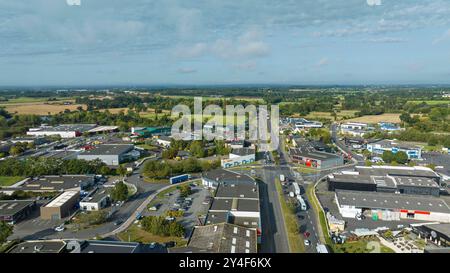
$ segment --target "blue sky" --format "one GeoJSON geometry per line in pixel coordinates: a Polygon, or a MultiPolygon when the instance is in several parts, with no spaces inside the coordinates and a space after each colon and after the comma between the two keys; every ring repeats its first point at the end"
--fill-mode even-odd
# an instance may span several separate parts
{"type": "Polygon", "coordinates": [[[236,84],[245,83],[314,84],[395,84],[450,83],[450,1],[444,0],[229,0],[81,0],[81,5],[70,6],[65,0],[0,0],[0,85],[82,85],[147,84],[236,84]]]}

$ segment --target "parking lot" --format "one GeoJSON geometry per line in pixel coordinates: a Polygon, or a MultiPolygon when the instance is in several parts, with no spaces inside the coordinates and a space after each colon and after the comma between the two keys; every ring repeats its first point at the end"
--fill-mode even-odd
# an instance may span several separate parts
{"type": "Polygon", "coordinates": [[[183,216],[176,219],[178,221],[185,227],[187,236],[189,234],[194,226],[200,224],[199,219],[200,216],[206,215],[210,204],[204,204],[204,199],[211,196],[209,191],[201,186],[197,186],[191,187],[193,193],[184,199],[180,195],[180,191],[178,190],[165,194],[164,197],[154,203],[149,207],[154,207],[158,210],[154,211],[147,209],[143,215],[146,216],[165,216],[166,212],[171,210],[176,211],[183,210],[184,212],[183,216]]]}

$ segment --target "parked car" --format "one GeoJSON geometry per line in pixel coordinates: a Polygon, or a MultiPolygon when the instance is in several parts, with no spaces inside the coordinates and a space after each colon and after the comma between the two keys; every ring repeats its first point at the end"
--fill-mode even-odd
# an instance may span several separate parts
{"type": "Polygon", "coordinates": [[[155,242],[151,242],[153,243],[150,243],[149,247],[150,249],[154,249],[157,245],[157,243],[155,242]]]}
{"type": "Polygon", "coordinates": [[[310,236],[310,232],[306,231],[303,233],[303,234],[305,238],[308,238],[310,236]]]}
{"type": "Polygon", "coordinates": [[[114,222],[114,226],[117,226],[123,223],[123,221],[122,220],[118,220],[114,222]]]}
{"type": "Polygon", "coordinates": [[[64,225],[59,225],[61,226],[57,226],[55,229],[56,232],[61,232],[65,230],[65,229],[64,225]]]}
{"type": "Polygon", "coordinates": [[[305,246],[310,246],[310,244],[311,244],[309,240],[305,240],[304,243],[305,246]]]}

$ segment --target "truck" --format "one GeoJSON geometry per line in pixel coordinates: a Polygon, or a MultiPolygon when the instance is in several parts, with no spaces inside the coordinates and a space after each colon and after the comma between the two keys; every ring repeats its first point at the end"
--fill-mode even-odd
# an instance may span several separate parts
{"type": "Polygon", "coordinates": [[[297,199],[299,203],[300,209],[304,211],[308,210],[307,209],[306,203],[303,198],[299,195],[297,195],[297,199]]]}
{"type": "Polygon", "coordinates": [[[294,188],[294,192],[297,196],[301,195],[301,190],[299,184],[296,182],[293,183],[294,188]]]}
{"type": "Polygon", "coordinates": [[[188,174],[185,174],[176,176],[170,178],[170,184],[175,184],[183,182],[188,180],[192,177],[188,174]]]}
{"type": "Polygon", "coordinates": [[[284,174],[280,174],[280,182],[285,182],[285,178],[284,174]]]}

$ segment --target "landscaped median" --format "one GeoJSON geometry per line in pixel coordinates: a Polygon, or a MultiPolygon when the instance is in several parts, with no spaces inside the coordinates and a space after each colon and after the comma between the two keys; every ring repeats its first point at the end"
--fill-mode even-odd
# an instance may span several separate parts
{"type": "Polygon", "coordinates": [[[274,181],[278,194],[282,210],[284,222],[288,238],[289,249],[291,253],[301,253],[305,252],[303,239],[300,235],[299,228],[296,215],[290,209],[283,194],[282,186],[278,178],[274,181]]]}

